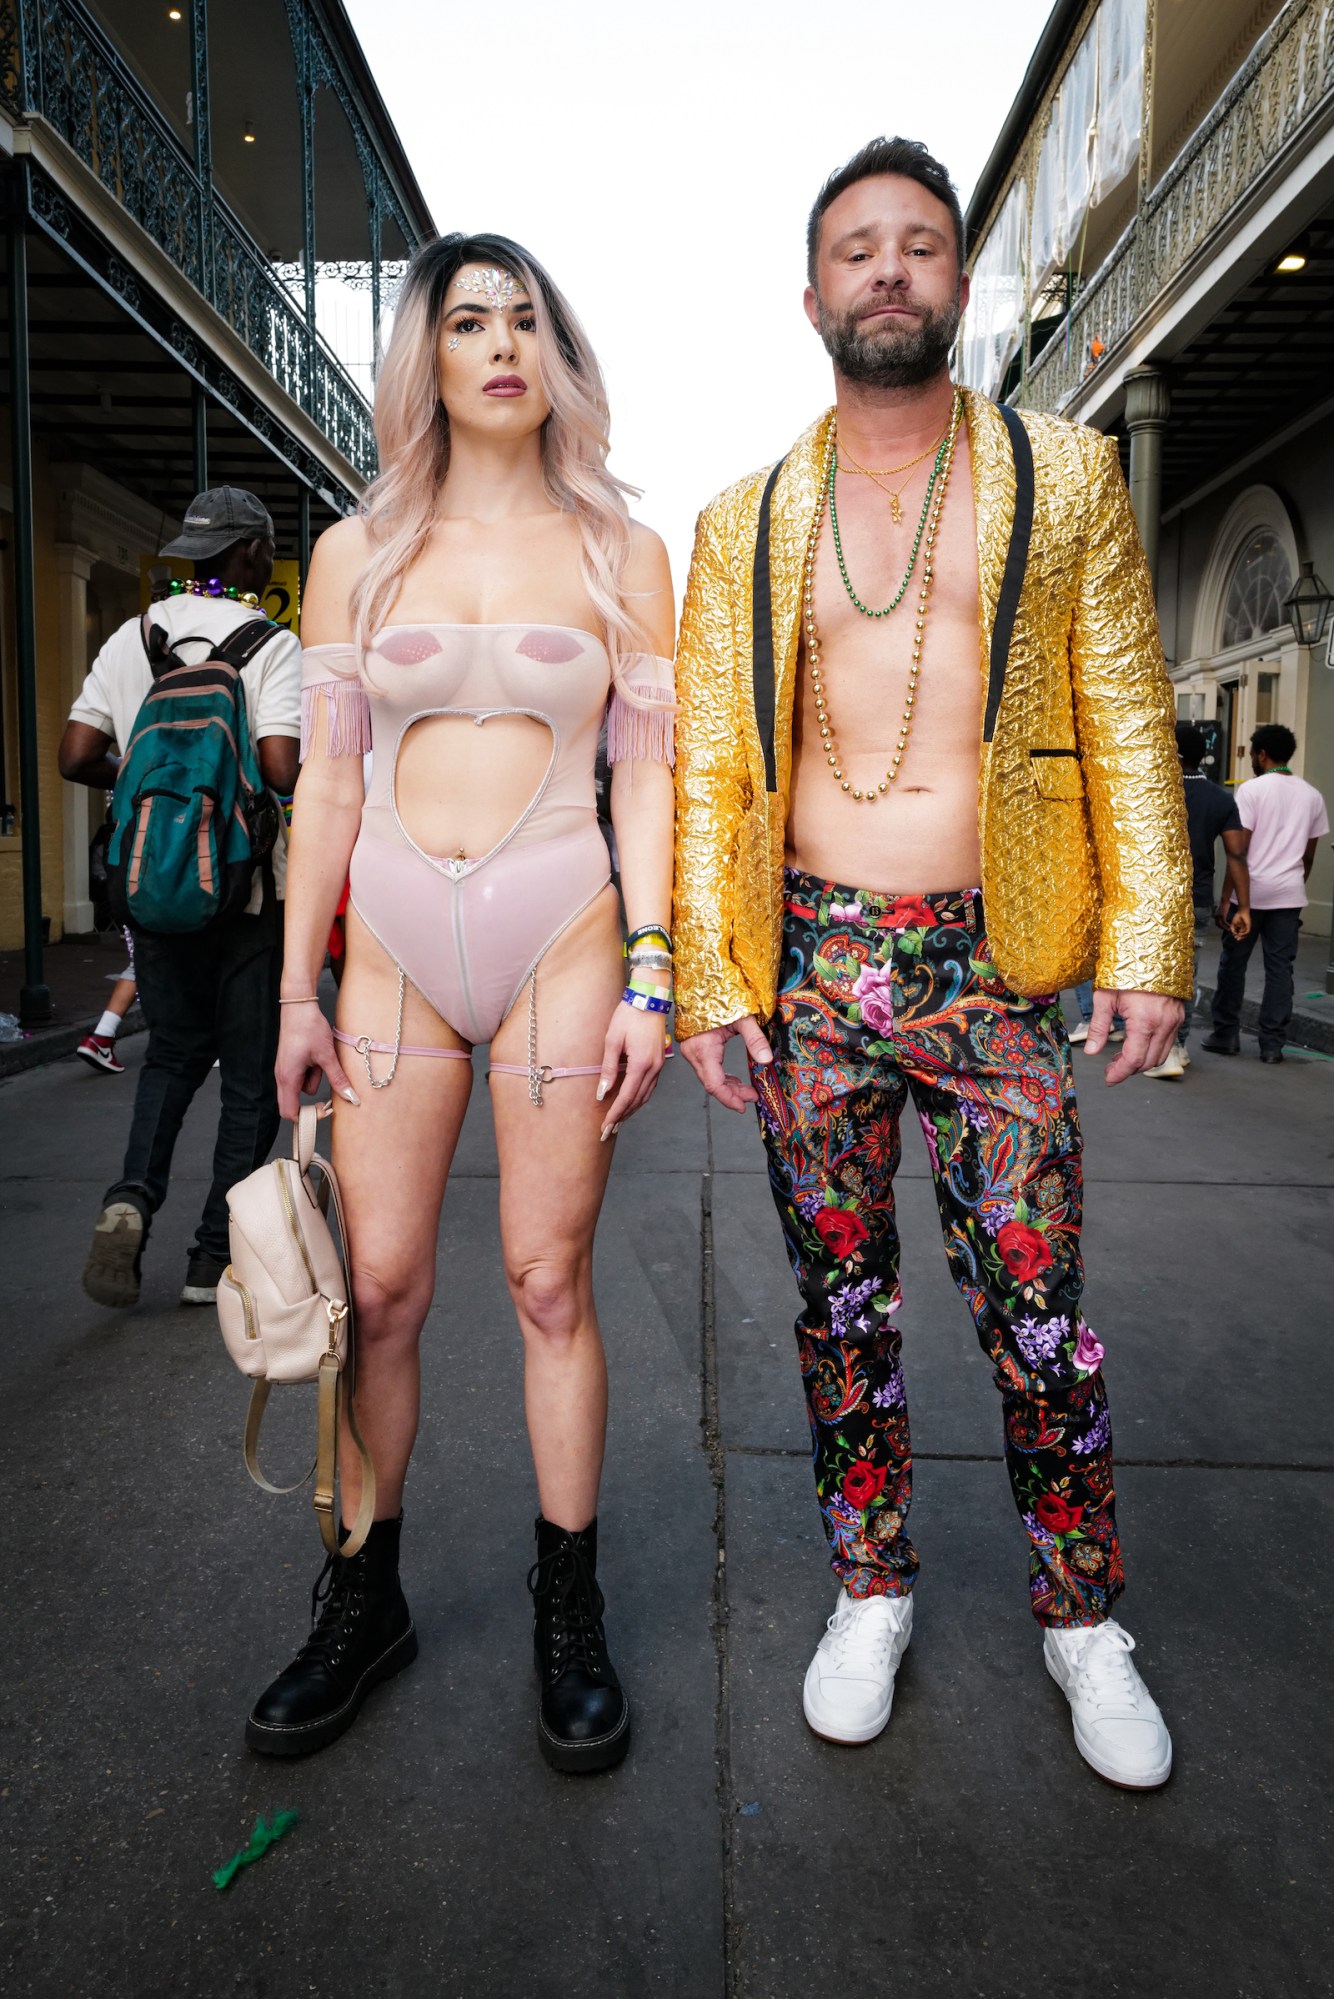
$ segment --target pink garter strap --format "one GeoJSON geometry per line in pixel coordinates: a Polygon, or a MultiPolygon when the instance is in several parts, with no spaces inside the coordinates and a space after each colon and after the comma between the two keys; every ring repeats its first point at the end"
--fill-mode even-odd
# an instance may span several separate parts
{"type": "MultiPolygon", "coordinates": [[[[380,1042],[335,1028],[333,1032],[336,1041],[355,1048],[359,1053],[430,1057],[467,1060],[471,1059],[470,1051],[459,1049],[402,1045],[396,1050],[394,1045],[380,1042]]],[[[574,1076],[601,1075],[601,1064],[570,1067],[554,1067],[550,1065],[539,1065],[538,1073],[543,1083],[574,1076]]],[[[491,1062],[487,1073],[515,1074],[528,1078],[531,1072],[528,1064],[491,1062]]]]}
{"type": "Polygon", "coordinates": [[[418,1056],[470,1060],[471,1056],[469,1050],[434,1047],[418,1047],[403,1045],[396,1049],[393,1044],[387,1044],[347,1033],[335,1027],[333,1033],[336,1041],[352,1047],[364,1055],[371,1053],[394,1055],[418,1056]]]}
{"type": "MultiPolygon", "coordinates": [[[[559,1067],[543,1064],[536,1066],[536,1072],[541,1084],[563,1078],[601,1074],[601,1064],[570,1067],[559,1067]]],[[[488,1068],[488,1075],[495,1073],[519,1075],[528,1078],[534,1073],[529,1065],[493,1061],[488,1068]]]]}

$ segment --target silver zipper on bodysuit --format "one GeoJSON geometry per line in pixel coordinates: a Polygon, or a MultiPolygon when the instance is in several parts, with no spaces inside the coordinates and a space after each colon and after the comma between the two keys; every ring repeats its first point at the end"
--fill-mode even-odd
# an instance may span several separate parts
{"type": "Polygon", "coordinates": [[[462,895],[465,878],[451,882],[451,920],[456,951],[459,979],[469,1017],[470,1038],[475,1041],[481,1038],[478,1033],[476,1013],[463,925],[462,895]]]}

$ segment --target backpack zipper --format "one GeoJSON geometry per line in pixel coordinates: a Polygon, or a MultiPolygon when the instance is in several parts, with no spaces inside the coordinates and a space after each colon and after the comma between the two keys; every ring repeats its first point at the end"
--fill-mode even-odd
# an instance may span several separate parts
{"type": "Polygon", "coordinates": [[[319,1294],[319,1287],[299,1225],[292,1199],[287,1172],[279,1171],[279,1184],[284,1212],[289,1231],[302,1259],[310,1284],[312,1293],[319,1294]]]}
{"type": "Polygon", "coordinates": [[[223,1282],[236,1292],[242,1302],[245,1324],[245,1337],[249,1342],[259,1339],[255,1325],[252,1301],[248,1290],[234,1276],[231,1265],[223,1272],[223,1282]]]}

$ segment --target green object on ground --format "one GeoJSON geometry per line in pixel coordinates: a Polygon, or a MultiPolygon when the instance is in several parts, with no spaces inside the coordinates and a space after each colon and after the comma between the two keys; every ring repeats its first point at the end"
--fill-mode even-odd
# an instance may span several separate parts
{"type": "Polygon", "coordinates": [[[271,1825],[266,1825],[262,1817],[257,1818],[249,1843],[214,1872],[212,1877],[215,1887],[222,1890],[228,1887],[238,1872],[260,1858],[277,1841],[299,1823],[299,1812],[295,1809],[275,1814],[271,1825]]]}

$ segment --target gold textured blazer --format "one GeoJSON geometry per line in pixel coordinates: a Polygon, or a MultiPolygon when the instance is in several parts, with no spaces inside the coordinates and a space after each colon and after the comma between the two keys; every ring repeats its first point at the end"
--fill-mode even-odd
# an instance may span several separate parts
{"type": "MultiPolygon", "coordinates": [[[[1100,987],[1188,996],[1192,982],[1193,925],[1183,788],[1151,584],[1114,441],[1066,420],[1022,412],[1033,460],[1033,522],[994,728],[980,758],[979,815],[983,894],[993,959],[1011,988],[1028,996],[1055,992],[1092,976],[1100,987]]],[[[685,599],[677,662],[676,1004],[681,1037],[774,1010],[781,948],[782,888],[804,558],[833,410],[804,432],[776,474],[768,512],[774,708],[768,774],[752,676],[755,549],[768,468],[725,490],[700,516],[685,599]]],[[[987,689],[993,629],[1015,514],[1016,460],[1003,419],[992,401],[965,390],[976,517],[980,604],[980,669],[987,689]]]]}

